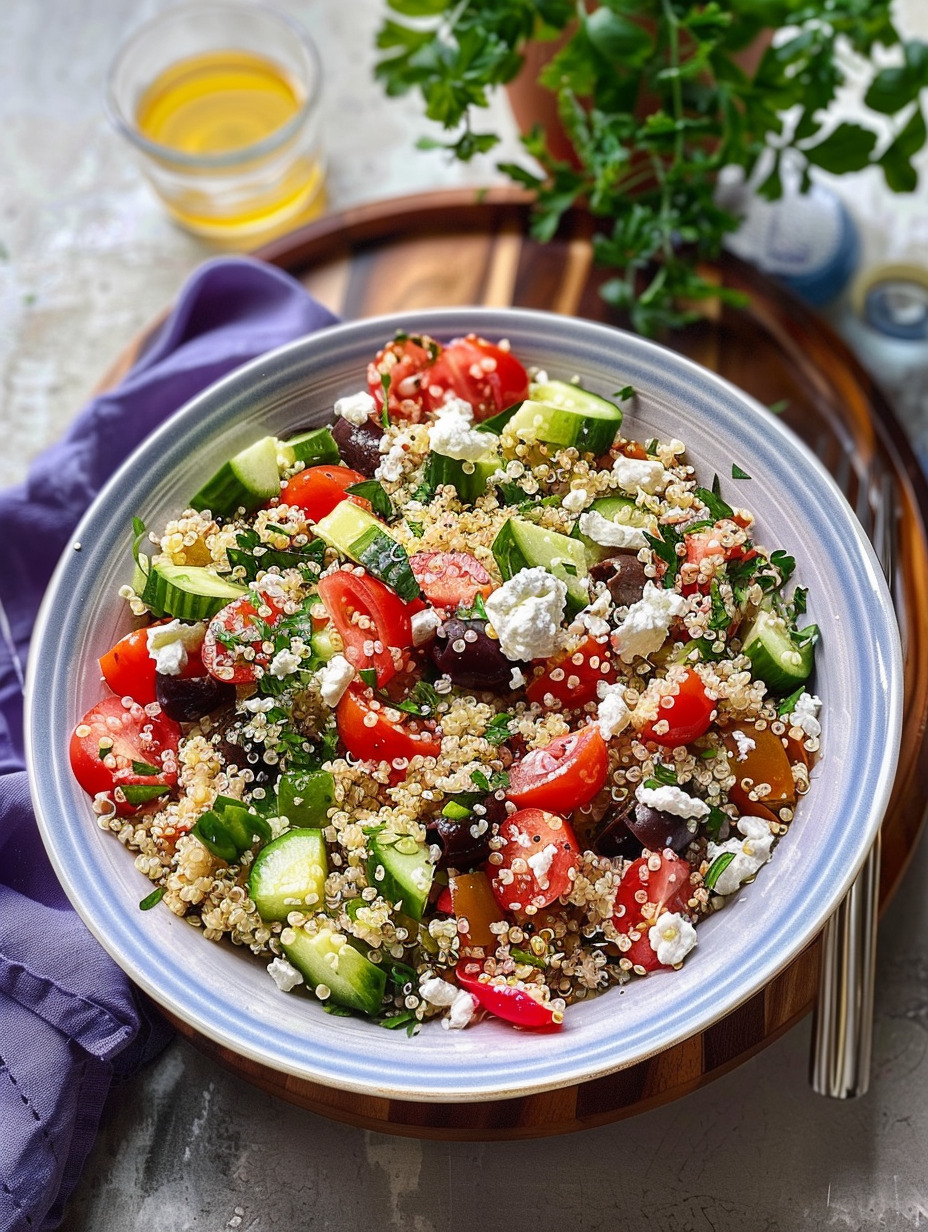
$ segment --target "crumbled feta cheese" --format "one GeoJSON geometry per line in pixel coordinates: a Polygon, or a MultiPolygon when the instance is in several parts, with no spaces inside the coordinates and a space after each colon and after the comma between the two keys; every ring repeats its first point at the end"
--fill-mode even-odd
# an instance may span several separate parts
{"type": "Polygon", "coordinates": [[[649,930],[648,940],[660,963],[666,966],[678,966],[697,944],[696,929],[686,918],[679,913],[664,912],[649,930]]]}
{"type": "Polygon", "coordinates": [[[800,728],[807,738],[818,738],[821,734],[821,726],[817,717],[822,703],[820,699],[816,696],[803,692],[797,700],[791,715],[785,717],[791,726],[800,728]]]}
{"type": "Polygon", "coordinates": [[[471,426],[471,421],[457,409],[452,407],[444,409],[431,427],[429,438],[430,447],[433,452],[452,459],[475,462],[486,458],[492,451],[492,437],[478,431],[471,426]]]}
{"type": "Polygon", "coordinates": [[[339,702],[355,675],[355,669],[342,654],[336,654],[322,669],[319,675],[320,690],[323,701],[329,706],[334,708],[339,702]]]}
{"type": "Polygon", "coordinates": [[[731,838],[725,844],[708,843],[707,855],[710,865],[720,855],[731,851],[735,857],[721,873],[714,887],[716,893],[723,896],[734,893],[744,881],[755,875],[762,865],[769,860],[774,840],[766,820],[749,816],[742,816],[737,823],[737,828],[745,838],[731,838]]]}
{"type": "Polygon", "coordinates": [[[596,511],[591,510],[581,515],[579,524],[581,533],[602,546],[636,550],[647,546],[644,529],[609,520],[596,511]]]}
{"type": "Polygon", "coordinates": [[[636,799],[643,805],[687,820],[703,818],[709,814],[711,808],[703,801],[690,795],[675,785],[663,784],[656,788],[649,788],[641,783],[635,790],[636,799]]]}
{"type": "Polygon", "coordinates": [[[288,648],[284,648],[276,653],[269,666],[270,674],[276,678],[281,679],[297,671],[301,662],[301,657],[288,648]]]}
{"type": "Polygon", "coordinates": [[[427,608],[412,615],[411,620],[412,637],[414,646],[421,646],[431,639],[442,623],[442,619],[434,609],[427,608]]]}
{"type": "Polygon", "coordinates": [[[650,494],[654,494],[662,490],[669,478],[663,464],[656,460],[633,459],[621,455],[616,460],[612,469],[620,486],[628,492],[635,493],[639,488],[650,494]]]}
{"type": "Polygon", "coordinates": [[[547,875],[554,859],[557,854],[557,848],[555,844],[549,842],[544,848],[528,858],[526,862],[532,871],[542,890],[549,888],[547,875]]]}
{"type": "Polygon", "coordinates": [[[599,639],[604,638],[610,631],[610,627],[606,619],[613,606],[612,597],[609,591],[604,588],[594,601],[578,613],[570,626],[570,631],[579,634],[585,629],[593,637],[599,639]]]}
{"type": "Polygon", "coordinates": [[[641,599],[629,608],[614,636],[617,651],[623,662],[630,663],[637,656],[646,656],[662,646],[674,618],[686,611],[686,599],[672,590],[657,587],[649,580],[645,585],[641,599]]]}
{"type": "Polygon", "coordinates": [[[436,409],[434,413],[437,419],[450,412],[466,419],[468,423],[473,423],[473,409],[471,403],[459,397],[449,390],[445,395],[440,405],[436,409]]]}
{"type": "Polygon", "coordinates": [[[334,405],[334,412],[336,416],[344,419],[355,426],[359,426],[365,423],[376,411],[376,402],[370,393],[366,391],[360,391],[355,394],[339,398],[334,405]]]}
{"type": "Polygon", "coordinates": [[[383,456],[374,473],[374,478],[380,481],[397,482],[402,478],[406,459],[413,439],[409,431],[405,429],[384,432],[379,443],[379,449],[383,456]]]}
{"type": "Polygon", "coordinates": [[[479,1002],[472,994],[462,989],[458,989],[454,1000],[447,1015],[442,1020],[442,1025],[448,1029],[462,1029],[468,1026],[476,1014],[479,1008],[479,1002]]]}
{"type": "Polygon", "coordinates": [[[589,495],[585,488],[574,488],[564,495],[561,502],[563,508],[572,513],[579,513],[585,506],[589,499],[589,495]]]}
{"type": "Polygon", "coordinates": [[[524,686],[526,682],[524,674],[518,666],[511,668],[510,683],[510,689],[515,690],[524,686]]]}
{"type": "Polygon", "coordinates": [[[253,697],[244,700],[241,704],[242,708],[252,713],[268,713],[277,703],[274,697],[253,697]]]}
{"type": "Polygon", "coordinates": [[[145,632],[149,656],[154,659],[156,672],[165,675],[178,676],[187,664],[188,651],[196,651],[201,647],[206,630],[206,623],[184,624],[175,619],[165,624],[153,625],[145,632]]]}
{"type": "Polygon", "coordinates": [[[455,985],[437,976],[431,976],[422,980],[419,985],[419,995],[430,1004],[437,1007],[446,1008],[452,1005],[459,990],[455,985]]]}
{"type": "Polygon", "coordinates": [[[286,959],[281,957],[275,957],[267,967],[267,971],[271,976],[280,991],[288,992],[304,982],[302,974],[286,959]]]}
{"type": "Polygon", "coordinates": [[[732,736],[736,744],[738,752],[737,757],[738,762],[745,761],[750,751],[756,748],[756,742],[740,730],[733,730],[732,736]]]}
{"type": "Polygon", "coordinates": [[[521,570],[495,590],[485,601],[486,610],[504,655],[511,660],[527,660],[550,657],[555,651],[557,632],[564,613],[567,591],[565,584],[542,567],[538,566],[521,570]]]}
{"type": "Polygon", "coordinates": [[[630,711],[624,699],[624,685],[610,685],[600,682],[598,689],[600,696],[596,721],[603,739],[607,741],[624,729],[630,719],[630,711]]]}

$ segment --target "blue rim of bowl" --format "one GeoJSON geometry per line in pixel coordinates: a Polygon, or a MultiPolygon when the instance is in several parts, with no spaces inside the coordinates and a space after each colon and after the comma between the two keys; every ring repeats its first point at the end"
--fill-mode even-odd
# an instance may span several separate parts
{"type": "Polygon", "coordinates": [[[861,660],[858,697],[872,700],[868,731],[875,732],[855,767],[867,782],[866,798],[851,784],[841,784],[844,824],[785,919],[758,940],[750,955],[750,970],[722,972],[717,982],[676,997],[656,1025],[627,1032],[621,1012],[590,1038],[580,1030],[519,1041],[520,1060],[504,1074],[487,1061],[495,1046],[493,1032],[480,1025],[487,1045],[467,1063],[459,1050],[449,1046],[445,1067],[418,1065],[415,1041],[401,1054],[394,1052],[392,1033],[366,1026],[374,1043],[367,1049],[320,1047],[310,1031],[299,1036],[250,1017],[243,1006],[217,1008],[208,991],[185,982],[179,956],[160,967],[140,929],[95,879],[98,874],[79,824],[68,818],[74,789],[64,752],[50,758],[43,749],[63,746],[61,718],[67,713],[67,667],[74,648],[62,631],[58,608],[79,584],[78,552],[66,549],[37,617],[29,663],[26,698],[27,759],[40,829],[57,875],[84,922],[122,969],[159,1003],[201,1034],[253,1061],[309,1081],[384,1098],[446,1102],[519,1097],[599,1077],[639,1062],[702,1031],[760,991],[816,936],[853,881],[878,830],[892,789],[901,731],[902,675],[900,642],[889,593],[871,545],[830,475],[802,442],[764,408],[718,376],[652,342],[603,325],[526,310],[438,309],[394,314],[331,327],[266,354],[230,374],[186,404],[127,460],[98,496],[72,537],[88,545],[112,519],[107,507],[127,503],[125,493],[145,489],[153,458],[159,451],[175,463],[219,430],[211,421],[222,412],[224,424],[255,401],[249,387],[260,383],[265,401],[311,370],[314,350],[331,362],[354,353],[363,338],[368,355],[400,329],[448,337],[473,331],[491,337],[514,337],[517,353],[565,351],[574,371],[584,372],[584,353],[601,363],[604,350],[614,350],[625,382],[646,390],[648,373],[666,400],[682,404],[696,390],[716,406],[727,428],[737,433],[738,415],[764,413],[764,431],[753,444],[759,462],[779,471],[788,459],[794,480],[815,503],[832,568],[845,567],[854,602],[866,613],[869,655],[861,660]],[[52,669],[39,698],[37,661],[48,656],[52,669]]]}

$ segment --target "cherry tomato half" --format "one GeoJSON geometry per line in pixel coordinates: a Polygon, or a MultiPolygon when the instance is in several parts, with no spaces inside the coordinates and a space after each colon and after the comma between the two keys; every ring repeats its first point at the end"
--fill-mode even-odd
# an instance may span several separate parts
{"type": "Polygon", "coordinates": [[[731,772],[736,776],[736,781],[728,794],[741,813],[751,815],[757,812],[757,801],[750,799],[754,786],[765,784],[771,789],[758,800],[766,808],[775,810],[786,804],[795,804],[796,790],[789,755],[782,739],[768,727],[760,728],[747,724],[738,729],[740,740],[732,733],[727,733],[724,738],[731,772]]]}
{"type": "Polygon", "coordinates": [[[688,744],[704,734],[711,725],[715,712],[715,701],[708,696],[699,675],[694,669],[690,669],[677,685],[674,691],[663,697],[660,703],[658,716],[646,724],[642,730],[642,736],[665,747],[676,747],[688,744]]]}
{"type": "Polygon", "coordinates": [[[579,863],[580,850],[571,826],[563,818],[538,808],[525,808],[511,815],[499,827],[499,837],[504,842],[499,851],[501,863],[487,865],[493,891],[499,903],[508,911],[523,911],[529,904],[541,909],[572,889],[574,871],[579,863]]]}
{"type": "Polygon", "coordinates": [[[558,812],[568,813],[590,801],[604,787],[608,769],[608,750],[597,725],[591,724],[578,731],[556,738],[543,748],[533,750],[511,766],[507,796],[522,808],[544,808],[558,812]]]}
{"type": "Polygon", "coordinates": [[[377,685],[381,687],[395,675],[399,669],[390,648],[406,649],[412,645],[412,630],[410,614],[405,603],[384,583],[366,574],[340,570],[321,579],[318,584],[318,593],[345,647],[344,656],[357,669],[373,668],[376,672],[377,685]]]}
{"type": "Polygon", "coordinates": [[[528,397],[529,381],[526,371],[511,352],[474,335],[468,335],[447,345],[433,365],[428,378],[428,392],[435,406],[440,405],[448,391],[471,404],[476,421],[487,418],[528,397]]]}
{"type": "MultiPolygon", "coordinates": [[[[300,507],[313,522],[317,522],[329,514],[346,496],[346,488],[365,481],[366,476],[348,467],[337,465],[321,465],[306,468],[281,485],[280,503],[300,507]]],[[[350,495],[346,499],[370,511],[370,503],[361,497],[350,495]]]]}
{"type": "Polygon", "coordinates": [[[617,678],[608,641],[600,642],[589,636],[575,650],[552,659],[545,664],[543,672],[531,681],[526,690],[527,700],[551,707],[551,702],[545,700],[549,695],[568,709],[578,708],[597,698],[597,687],[600,682],[612,683],[617,678]]]}
{"type": "Polygon", "coordinates": [[[661,966],[648,937],[649,930],[664,912],[686,912],[691,891],[689,863],[667,850],[636,859],[624,873],[616,895],[613,922],[618,931],[625,934],[634,933],[631,946],[625,953],[632,963],[651,971],[661,966]],[[657,860],[661,861],[656,869],[650,865],[657,860]]]}
{"type": "Polygon", "coordinates": [[[418,336],[401,336],[386,345],[369,365],[367,371],[368,386],[379,412],[384,406],[383,376],[390,378],[388,409],[392,417],[419,423],[433,406],[428,393],[428,378],[432,365],[441,353],[441,345],[426,335],[418,336]]]}
{"type": "Polygon", "coordinates": [[[487,597],[493,590],[492,578],[482,564],[470,553],[433,551],[413,554],[409,559],[412,571],[425,597],[433,606],[447,610],[462,606],[471,608],[478,594],[487,597]]]}
{"type": "Polygon", "coordinates": [[[440,739],[435,735],[434,724],[414,718],[374,698],[373,691],[352,684],[339,701],[336,712],[339,737],[347,752],[357,759],[392,762],[398,759],[410,759],[415,755],[437,757],[441,749],[440,739]]]}
{"type": "Polygon", "coordinates": [[[161,713],[151,716],[135,701],[127,708],[119,697],[107,697],[86,713],[72,733],[69,746],[71,768],[82,789],[92,796],[102,792],[112,792],[117,810],[121,815],[131,814],[150,800],[162,798],[177,781],[176,753],[181,735],[181,727],[161,713]]]}
{"type": "MultiPolygon", "coordinates": [[[[117,642],[99,661],[102,676],[111,690],[119,697],[129,696],[144,706],[157,700],[156,681],[156,664],[148,649],[148,631],[151,625],[128,634],[117,642]]],[[[199,651],[188,651],[186,664],[179,674],[184,678],[202,677],[205,671],[199,651]]],[[[153,624],[168,623],[159,620],[153,624]]]]}
{"type": "Polygon", "coordinates": [[[258,670],[267,666],[270,657],[263,648],[265,626],[273,626],[282,616],[282,603],[272,594],[266,592],[260,596],[250,595],[234,600],[213,617],[208,626],[201,649],[202,662],[209,674],[222,681],[235,684],[249,683],[258,678],[258,670]]]}
{"type": "Polygon", "coordinates": [[[480,979],[483,969],[483,963],[477,960],[463,959],[457,965],[455,973],[458,984],[473,996],[484,1010],[519,1027],[536,1030],[559,1030],[562,1024],[563,1014],[525,988],[503,982],[487,982],[480,979]]]}

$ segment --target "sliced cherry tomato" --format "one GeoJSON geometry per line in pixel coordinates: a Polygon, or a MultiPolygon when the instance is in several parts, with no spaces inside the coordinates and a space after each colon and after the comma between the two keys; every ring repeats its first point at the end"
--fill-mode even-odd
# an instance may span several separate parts
{"type": "Polygon", "coordinates": [[[435,902],[435,909],[438,913],[448,915],[454,914],[454,909],[452,896],[450,886],[444,886],[435,902]]]}
{"type": "Polygon", "coordinates": [[[543,748],[533,750],[511,766],[507,796],[522,808],[545,808],[553,811],[567,813],[589,802],[604,787],[608,769],[608,750],[597,724],[591,724],[578,731],[556,738],[543,748]]]}
{"type": "Polygon", "coordinates": [[[711,725],[715,711],[715,702],[709,697],[698,674],[694,669],[690,669],[677,685],[675,691],[664,696],[660,703],[658,716],[646,724],[642,730],[642,736],[665,747],[677,747],[691,743],[706,732],[711,725]]]}
{"type": "Polygon", "coordinates": [[[318,593],[345,647],[344,656],[357,670],[372,668],[376,671],[377,685],[381,687],[397,673],[399,667],[390,648],[406,649],[412,645],[412,630],[410,614],[405,603],[384,583],[366,574],[340,570],[321,579],[318,584],[318,593]]]}
{"type": "Polygon", "coordinates": [[[796,803],[796,790],[789,757],[782,739],[768,727],[760,728],[747,724],[738,729],[740,741],[731,731],[724,736],[731,771],[736,777],[736,782],[729,792],[729,797],[742,814],[757,815],[757,804],[773,810],[796,803]],[[757,800],[752,800],[750,793],[761,784],[769,785],[770,790],[757,800]]]}
{"type": "Polygon", "coordinates": [[[106,697],[83,716],[71,736],[69,754],[72,771],[83,790],[92,795],[102,792],[112,793],[117,810],[122,815],[131,814],[151,800],[161,799],[177,781],[176,753],[181,735],[181,727],[161,713],[152,716],[136,701],[126,708],[120,697],[106,697]]]}
{"type": "Polygon", "coordinates": [[[476,960],[463,959],[456,966],[456,977],[458,984],[473,996],[484,1010],[523,1029],[544,1030],[559,1030],[562,1024],[564,1014],[528,990],[528,986],[520,986],[507,983],[499,977],[500,982],[480,980],[483,970],[483,963],[476,960]]]}
{"type": "Polygon", "coordinates": [[[434,551],[413,554],[409,559],[414,576],[427,600],[436,607],[448,610],[461,606],[472,607],[478,594],[487,597],[493,590],[492,578],[482,564],[470,553],[434,551]]]}
{"type": "MultiPolygon", "coordinates": [[[[151,625],[128,634],[114,645],[99,661],[102,675],[109,688],[119,697],[129,696],[144,706],[157,700],[155,659],[149,653],[147,635],[151,625]]],[[[199,651],[188,651],[186,664],[180,673],[183,678],[201,677],[206,673],[199,651]]]]}
{"type": "Polygon", "coordinates": [[[617,890],[613,922],[618,931],[631,936],[631,948],[623,953],[631,962],[650,971],[661,966],[651,945],[648,934],[650,929],[664,912],[686,913],[691,891],[689,864],[668,850],[636,859],[625,872],[617,890]],[[651,867],[658,860],[659,866],[651,867]]]}
{"type": "Polygon", "coordinates": [[[575,650],[547,661],[542,672],[530,682],[526,690],[528,700],[550,707],[552,703],[546,700],[549,696],[568,709],[578,708],[597,699],[597,687],[600,682],[613,683],[617,677],[608,642],[599,642],[590,635],[575,650]]]}
{"type": "Polygon", "coordinates": [[[499,837],[504,842],[498,853],[502,858],[500,863],[487,865],[493,891],[499,903],[508,911],[522,911],[529,906],[543,908],[570,891],[573,883],[572,873],[578,866],[580,853],[578,843],[571,827],[563,818],[539,808],[525,808],[509,816],[499,827],[499,837]]]}
{"type": "MultiPolygon", "coordinates": [[[[337,465],[321,465],[309,467],[299,472],[281,486],[280,503],[300,507],[314,523],[328,515],[346,496],[346,490],[351,486],[365,481],[366,477],[359,472],[348,467],[337,465]]],[[[362,497],[350,494],[346,499],[370,511],[370,503],[362,497]]]]}
{"type": "Polygon", "coordinates": [[[432,366],[442,351],[441,345],[426,335],[418,336],[402,336],[387,344],[368,366],[367,375],[369,389],[380,412],[384,406],[383,376],[390,377],[388,407],[390,416],[419,423],[432,405],[428,392],[428,377],[432,366]]]}
{"type": "Polygon", "coordinates": [[[474,335],[454,340],[444,348],[429,372],[427,392],[433,409],[444,401],[449,392],[471,404],[475,420],[479,421],[497,413],[528,397],[529,379],[525,369],[509,351],[474,335]]]}
{"type": "Polygon", "coordinates": [[[387,761],[391,763],[398,759],[410,759],[415,755],[437,757],[441,750],[441,742],[435,733],[434,724],[410,716],[374,698],[373,691],[351,685],[338,703],[336,714],[339,736],[348,753],[360,760],[387,761]]]}
{"type": "Polygon", "coordinates": [[[265,626],[273,626],[282,616],[282,602],[272,594],[266,592],[259,597],[251,595],[234,600],[213,617],[208,626],[201,650],[202,662],[209,674],[225,682],[237,684],[249,683],[258,678],[258,670],[267,666],[271,656],[261,647],[265,639],[265,626]]]}

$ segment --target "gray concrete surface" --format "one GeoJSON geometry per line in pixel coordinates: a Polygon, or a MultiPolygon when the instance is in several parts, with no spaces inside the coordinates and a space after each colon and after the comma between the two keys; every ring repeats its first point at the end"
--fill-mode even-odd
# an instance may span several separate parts
{"type": "MultiPolygon", "coordinates": [[[[813,1095],[806,1081],[810,1031],[807,1021],[738,1070],[682,1101],[617,1125],[565,1138],[525,1143],[449,1144],[393,1138],[349,1128],[281,1103],[227,1074],[182,1042],[113,1096],[100,1136],[65,1218],[67,1232],[219,1232],[223,1229],[442,1232],[446,1230],[620,1232],[648,1227],[660,1232],[789,1232],[794,1229],[909,1229],[928,1222],[928,850],[923,844],[881,929],[873,1083],[867,1098],[841,1105],[813,1095]]],[[[19,480],[32,456],[61,433],[108,365],[135,333],[173,298],[186,275],[210,250],[168,223],[103,118],[99,97],[105,64],[125,32],[168,4],[161,0],[2,0],[0,14],[0,418],[3,427],[0,484],[19,480]]],[[[410,149],[422,126],[414,100],[386,103],[368,75],[379,0],[285,0],[318,39],[329,69],[327,117],[339,140],[330,147],[329,196],[334,207],[438,185],[492,180],[490,164],[464,170],[410,149]]],[[[867,259],[928,258],[925,200],[893,201],[867,176],[838,186],[864,225],[867,259]]],[[[490,121],[504,126],[509,153],[515,148],[509,115],[499,103],[490,121]]],[[[904,11],[924,24],[923,0],[909,0],[904,11]]]]}

